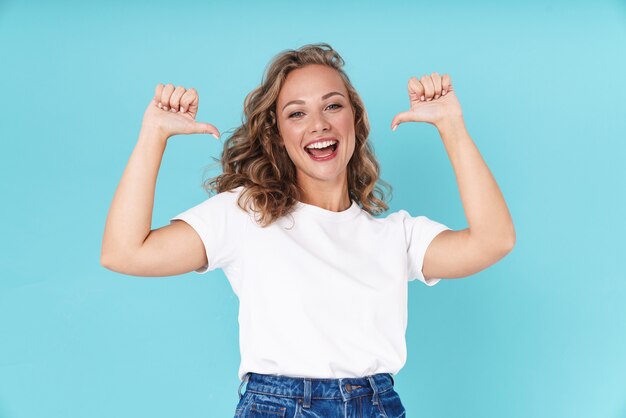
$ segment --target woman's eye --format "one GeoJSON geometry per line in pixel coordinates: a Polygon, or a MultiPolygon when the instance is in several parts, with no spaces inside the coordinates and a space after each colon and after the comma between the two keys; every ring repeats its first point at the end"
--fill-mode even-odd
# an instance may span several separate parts
{"type": "MultiPolygon", "coordinates": [[[[289,118],[292,118],[297,117],[295,118],[299,117],[296,115],[304,113],[302,112],[298,112],[300,111],[296,112],[295,112],[289,115],[289,118]]],[[[337,106],[337,108],[339,108],[343,107],[342,105],[338,104],[330,104],[327,108],[331,107],[332,106],[337,106]]]]}

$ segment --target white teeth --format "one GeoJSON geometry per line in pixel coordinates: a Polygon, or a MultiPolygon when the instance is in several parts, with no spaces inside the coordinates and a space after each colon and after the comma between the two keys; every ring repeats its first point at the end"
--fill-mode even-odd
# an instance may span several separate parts
{"type": "Polygon", "coordinates": [[[339,141],[334,140],[330,140],[328,141],[324,141],[315,143],[310,145],[304,148],[314,148],[319,149],[324,148],[337,143],[339,141]]]}

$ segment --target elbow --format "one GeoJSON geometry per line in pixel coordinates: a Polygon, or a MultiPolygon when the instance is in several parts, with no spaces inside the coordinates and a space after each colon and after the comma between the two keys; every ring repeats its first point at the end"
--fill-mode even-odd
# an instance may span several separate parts
{"type": "Polygon", "coordinates": [[[516,241],[516,236],[514,228],[512,226],[507,232],[499,231],[494,231],[485,233],[480,235],[470,232],[471,239],[486,252],[496,253],[504,255],[512,251],[516,241]]]}
{"type": "Polygon", "coordinates": [[[501,229],[496,233],[492,236],[495,238],[492,243],[493,243],[494,247],[498,249],[500,253],[502,253],[505,255],[512,251],[515,245],[516,241],[516,235],[515,228],[511,222],[507,227],[501,229]]]}
{"type": "Polygon", "coordinates": [[[100,257],[100,262],[101,266],[109,270],[114,271],[115,271],[114,262],[110,255],[106,254],[103,252],[100,257]]]}
{"type": "Polygon", "coordinates": [[[127,261],[123,261],[119,259],[109,258],[105,256],[101,256],[100,263],[106,269],[116,273],[127,274],[132,274],[132,269],[128,266],[130,266],[127,261]]]}
{"type": "Polygon", "coordinates": [[[497,242],[493,242],[489,245],[484,247],[482,253],[485,254],[490,254],[491,260],[499,260],[507,256],[512,250],[515,244],[515,237],[506,239],[502,239],[497,242]]]}
{"type": "Polygon", "coordinates": [[[128,257],[122,257],[123,254],[119,252],[113,253],[112,252],[103,250],[100,257],[100,264],[105,268],[112,271],[117,272],[123,272],[125,267],[123,267],[128,265],[128,257]]]}
{"type": "Polygon", "coordinates": [[[515,245],[516,240],[516,236],[515,231],[513,228],[512,231],[509,235],[508,233],[507,237],[503,240],[503,250],[505,254],[507,254],[512,251],[515,245]]]}
{"type": "Polygon", "coordinates": [[[111,244],[107,245],[106,240],[103,240],[101,247],[100,256],[100,265],[105,268],[111,270],[112,262],[113,262],[111,253],[110,249],[115,247],[111,247],[111,244]]]}
{"type": "Polygon", "coordinates": [[[122,252],[118,251],[114,253],[103,251],[100,257],[100,265],[107,269],[114,272],[129,275],[136,275],[137,267],[137,253],[133,252],[122,252]]]}
{"type": "Polygon", "coordinates": [[[510,245],[510,250],[512,250],[515,244],[516,240],[516,234],[515,229],[513,225],[511,225],[511,232],[509,237],[510,245]]]}

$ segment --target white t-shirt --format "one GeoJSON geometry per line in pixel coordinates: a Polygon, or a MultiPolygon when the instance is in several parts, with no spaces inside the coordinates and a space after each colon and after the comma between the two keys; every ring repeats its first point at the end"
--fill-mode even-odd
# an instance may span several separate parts
{"type": "Polygon", "coordinates": [[[348,210],[335,212],[298,201],[296,211],[263,228],[254,222],[254,213],[242,210],[236,203],[243,185],[230,191],[217,194],[172,218],[183,220],[193,227],[203,241],[209,264],[195,271],[200,274],[219,268],[223,270],[239,300],[239,331],[241,360],[238,376],[241,381],[247,372],[316,378],[361,377],[378,373],[397,373],[406,362],[406,341],[408,281],[417,279],[429,286],[436,285],[440,278],[425,279],[421,270],[426,249],[434,237],[449,227],[423,216],[413,217],[403,209],[384,218],[375,218],[365,211],[354,201],[348,210]]]}

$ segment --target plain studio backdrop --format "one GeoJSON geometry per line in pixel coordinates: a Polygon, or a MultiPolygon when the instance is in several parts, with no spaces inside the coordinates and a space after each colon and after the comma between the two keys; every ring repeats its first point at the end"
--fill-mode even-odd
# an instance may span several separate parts
{"type": "MultiPolygon", "coordinates": [[[[226,137],[241,121],[243,98],[259,83],[267,62],[277,53],[309,43],[328,42],[347,60],[345,69],[364,100],[371,122],[371,140],[382,167],[381,177],[394,186],[389,213],[402,209],[437,220],[457,230],[467,227],[454,173],[435,126],[408,122],[391,132],[392,116],[408,108],[407,80],[434,72],[451,74],[470,134],[500,186],[513,217],[518,240],[512,252],[494,266],[467,278],[446,280],[431,288],[418,281],[409,283],[408,359],[395,384],[410,417],[491,418],[626,417],[626,275],[618,260],[625,258],[626,122],[626,6],[623,1],[439,2],[155,2],[5,1],[0,2],[0,188],[2,219],[0,234],[0,414],[1,418],[232,417],[238,398],[238,301],[222,271],[157,278],[125,276],[100,266],[102,236],[109,205],[137,139],[144,111],[158,82],[197,88],[200,96],[199,121],[214,123],[226,137]]],[[[220,169],[206,170],[221,153],[222,143],[208,134],[171,137],[158,176],[152,229],[167,225],[169,218],[208,198],[200,183],[220,169]]]]}

